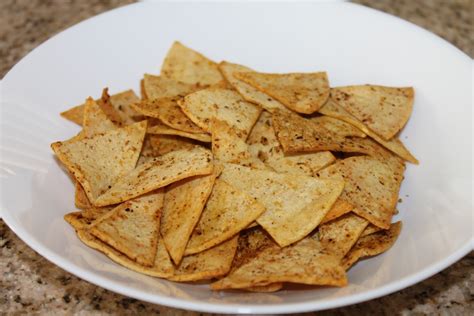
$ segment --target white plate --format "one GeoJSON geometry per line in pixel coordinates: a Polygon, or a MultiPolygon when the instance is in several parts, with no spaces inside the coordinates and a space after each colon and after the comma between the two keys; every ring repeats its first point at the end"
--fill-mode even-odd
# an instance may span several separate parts
{"type": "Polygon", "coordinates": [[[298,312],[331,308],[364,301],[402,289],[432,275],[456,261],[472,249],[471,108],[471,60],[456,48],[432,34],[399,19],[364,7],[347,3],[253,4],[249,3],[215,4],[181,3],[140,3],[115,10],[90,19],[59,34],[37,48],[14,67],[4,79],[1,127],[1,209],[4,220],[15,233],[36,251],[64,269],[88,281],[113,291],[146,301],[181,308],[212,312],[271,313],[298,312]],[[49,145],[52,141],[68,139],[78,131],[78,127],[59,117],[59,112],[81,102],[89,95],[98,96],[105,85],[114,93],[131,87],[138,91],[139,80],[145,72],[157,73],[166,51],[175,38],[216,60],[224,59],[241,63],[257,69],[272,72],[327,70],[332,85],[371,83],[386,85],[413,85],[417,91],[414,112],[401,138],[422,163],[418,166],[408,165],[400,196],[404,200],[398,207],[404,227],[398,242],[389,252],[358,264],[349,272],[350,285],[344,288],[299,289],[272,294],[211,292],[206,285],[178,284],[143,276],[116,265],[101,254],[84,246],[61,217],[74,208],[72,183],[53,157],[49,145]]]}

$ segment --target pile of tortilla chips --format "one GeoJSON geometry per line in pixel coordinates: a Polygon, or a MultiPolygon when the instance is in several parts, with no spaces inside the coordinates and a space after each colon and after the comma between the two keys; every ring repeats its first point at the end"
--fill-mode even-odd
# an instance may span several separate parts
{"type": "Polygon", "coordinates": [[[257,72],[244,66],[224,61],[218,64],[176,41],[166,56],[159,75],[144,74],[139,98],[131,89],[111,96],[106,88],[99,99],[89,98],[82,104],[60,114],[67,119],[82,125],[82,131],[71,139],[52,144],[52,149],[74,180],[76,211],[65,215],[65,220],[72,225],[81,241],[104,254],[117,263],[137,272],[174,281],[185,282],[209,280],[212,290],[237,289],[258,292],[278,291],[288,283],[341,286],[347,285],[346,271],[361,258],[381,254],[393,245],[401,231],[401,222],[392,223],[406,162],[418,163],[397,136],[406,123],[412,111],[414,92],[410,87],[399,88],[374,85],[330,87],[327,72],[274,74],[257,72]]]}

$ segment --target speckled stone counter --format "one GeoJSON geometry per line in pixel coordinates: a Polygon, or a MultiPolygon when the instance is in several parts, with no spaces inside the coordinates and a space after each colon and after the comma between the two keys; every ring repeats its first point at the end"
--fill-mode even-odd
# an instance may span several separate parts
{"type": "MultiPolygon", "coordinates": [[[[116,294],[79,279],[49,262],[37,254],[24,243],[0,220],[0,314],[79,314],[92,315],[113,314],[134,315],[138,314],[193,315],[197,313],[174,309],[143,302],[116,294]]],[[[82,1],[60,0],[0,0],[0,79],[18,61],[36,46],[58,32],[84,19],[110,9],[133,2],[129,0],[94,0],[82,1]]],[[[317,313],[323,315],[374,315],[415,314],[474,315],[474,251],[456,264],[419,284],[385,297],[367,302],[343,308],[317,313]]],[[[358,2],[401,17],[428,29],[449,41],[472,57],[474,52],[474,36],[472,27],[474,4],[473,0],[424,0],[420,1],[400,0],[358,0],[358,2]]]]}

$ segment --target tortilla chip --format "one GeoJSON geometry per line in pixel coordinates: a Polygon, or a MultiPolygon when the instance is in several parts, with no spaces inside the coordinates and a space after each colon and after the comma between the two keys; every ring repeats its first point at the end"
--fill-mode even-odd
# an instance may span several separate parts
{"type": "Polygon", "coordinates": [[[125,176],[121,177],[111,188],[97,199],[94,203],[97,206],[104,206],[119,203],[165,186],[174,182],[193,176],[209,174],[213,171],[213,164],[212,153],[208,150],[196,147],[190,150],[186,150],[174,151],[162,156],[154,158],[149,162],[139,166],[125,176]]]}
{"type": "Polygon", "coordinates": [[[247,194],[233,187],[222,180],[217,179],[208,201],[186,247],[185,255],[194,254],[205,250],[233,237],[259,217],[266,210],[263,205],[247,194]]]}
{"type": "Polygon", "coordinates": [[[141,79],[140,82],[140,89],[141,99],[144,100],[148,99],[147,95],[146,95],[144,79],[141,79]]]}
{"type": "Polygon", "coordinates": [[[162,238],[158,235],[158,239],[156,253],[153,264],[151,267],[144,266],[129,258],[92,235],[86,230],[78,230],[77,234],[80,240],[86,245],[103,253],[113,261],[129,269],[146,275],[166,278],[174,274],[174,268],[172,263],[164,246],[162,238]]]}
{"type": "Polygon", "coordinates": [[[148,100],[152,101],[164,98],[181,98],[190,93],[195,91],[199,89],[195,84],[189,84],[160,76],[157,76],[149,74],[145,74],[143,80],[144,90],[148,100]]]}
{"type": "Polygon", "coordinates": [[[178,97],[167,97],[165,98],[150,100],[143,100],[140,102],[133,105],[134,109],[144,115],[158,119],[166,125],[172,128],[189,133],[203,133],[204,131],[196,125],[186,116],[177,103],[178,97]]]}
{"type": "Polygon", "coordinates": [[[107,116],[103,111],[96,101],[89,97],[86,101],[84,108],[83,117],[83,130],[80,134],[84,137],[91,137],[96,134],[100,133],[104,133],[117,127],[107,116]]]}
{"type": "Polygon", "coordinates": [[[353,116],[336,103],[330,98],[326,104],[321,108],[319,109],[319,113],[342,120],[358,128],[381,145],[405,160],[413,163],[418,164],[418,160],[408,151],[403,144],[398,138],[394,137],[390,140],[385,140],[379,136],[370,129],[365,126],[362,122],[358,120],[353,116]]]}
{"type": "Polygon", "coordinates": [[[151,141],[155,151],[160,155],[164,155],[170,152],[180,150],[189,150],[197,146],[200,146],[198,142],[194,140],[174,135],[152,135],[157,137],[159,141],[155,142],[151,141]]]}
{"type": "Polygon", "coordinates": [[[60,115],[64,118],[73,122],[79,125],[82,125],[83,119],[84,105],[78,105],[60,113],[60,115]]]}
{"type": "Polygon", "coordinates": [[[389,140],[402,129],[408,120],[412,112],[414,97],[414,91],[412,87],[399,88],[371,85],[361,85],[359,86],[353,86],[339,87],[331,89],[331,96],[333,100],[348,112],[385,140],[389,140]]]}
{"type": "Polygon", "coordinates": [[[195,84],[201,86],[205,86],[217,84],[224,80],[218,69],[217,64],[199,53],[185,46],[179,42],[175,41],[166,56],[161,69],[161,76],[188,84],[195,84]]]}
{"type": "Polygon", "coordinates": [[[362,258],[370,256],[374,256],[382,253],[386,251],[391,248],[397,239],[400,233],[402,227],[402,223],[401,221],[391,224],[389,229],[380,231],[360,238],[357,242],[343,259],[341,265],[347,270],[357,261],[362,258]]]}
{"type": "Polygon", "coordinates": [[[138,121],[142,121],[144,119],[143,116],[132,108],[131,105],[140,101],[139,97],[135,94],[133,90],[127,90],[110,96],[110,102],[113,107],[120,118],[123,125],[129,125],[134,123],[138,121]]]}
{"type": "Polygon", "coordinates": [[[245,140],[260,114],[261,110],[258,106],[247,102],[236,92],[228,89],[210,88],[192,93],[186,96],[183,101],[179,103],[184,113],[197,125],[206,131],[211,132],[210,125],[212,119],[224,121],[230,126],[243,135],[245,140]]]}
{"type": "Polygon", "coordinates": [[[80,140],[71,140],[53,143],[51,147],[59,159],[68,169],[82,186],[89,200],[94,204],[96,199],[106,191],[120,178],[135,168],[141,149],[142,143],[145,135],[147,123],[145,121],[122,128],[118,128],[104,133],[94,135],[93,137],[80,140]]]}
{"type": "Polygon", "coordinates": [[[258,224],[262,226],[275,240],[282,247],[289,245],[305,237],[316,227],[328,212],[344,188],[344,181],[322,181],[311,177],[288,174],[281,174],[269,171],[253,169],[233,164],[224,164],[224,169],[220,178],[236,188],[245,192],[255,198],[265,206],[266,210],[257,220],[258,224]]]}
{"type": "Polygon", "coordinates": [[[327,100],[330,94],[329,84],[326,72],[302,73],[275,74],[251,72],[239,72],[234,74],[235,78],[241,80],[276,99],[290,109],[299,113],[310,114],[318,110],[327,100]]]}
{"type": "Polygon", "coordinates": [[[290,156],[285,156],[279,142],[275,135],[272,123],[272,119],[270,113],[263,111],[259,119],[253,128],[249,136],[247,141],[249,145],[248,149],[252,156],[258,157],[264,163],[276,172],[283,173],[288,173],[312,176],[319,170],[329,165],[335,161],[335,157],[328,151],[324,151],[316,153],[299,154],[290,156]]]}
{"type": "Polygon", "coordinates": [[[110,207],[104,207],[102,208],[91,208],[80,211],[73,212],[69,213],[64,216],[65,221],[69,223],[75,230],[79,230],[88,228],[94,221],[103,216],[114,208],[110,207]]]}
{"type": "Polygon", "coordinates": [[[88,199],[86,194],[79,182],[75,182],[75,206],[80,209],[85,209],[93,207],[92,203],[88,199]]]}
{"type": "Polygon", "coordinates": [[[161,231],[166,247],[174,263],[179,265],[184,254],[186,246],[195,226],[198,222],[207,200],[212,190],[217,173],[194,177],[182,180],[171,185],[166,189],[164,209],[162,214],[161,231]]]}
{"type": "Polygon", "coordinates": [[[151,134],[162,135],[172,135],[179,136],[192,139],[203,142],[211,142],[211,136],[206,133],[191,133],[175,129],[168,126],[156,120],[154,120],[152,125],[148,127],[147,133],[151,134]]]}
{"type": "Polygon", "coordinates": [[[159,233],[159,219],[163,208],[164,194],[163,189],[158,191],[148,194],[121,204],[93,223],[88,231],[97,238],[119,251],[138,263],[148,267],[153,265],[156,253],[159,233]]]}
{"type": "Polygon", "coordinates": [[[283,287],[283,283],[272,283],[267,285],[261,286],[256,286],[242,289],[250,292],[263,293],[269,293],[276,292],[282,289],[283,287]]]}
{"type": "Polygon", "coordinates": [[[365,228],[360,237],[363,237],[380,231],[383,230],[383,229],[379,227],[372,224],[370,224],[365,228]]]}
{"type": "Polygon", "coordinates": [[[254,258],[231,272],[224,278],[210,285],[213,290],[234,289],[248,288],[255,286],[263,286],[279,282],[286,282],[317,285],[322,285],[343,286],[347,284],[347,279],[344,270],[339,264],[338,259],[330,255],[325,254],[319,241],[313,238],[305,238],[297,243],[287,247],[281,248],[275,245],[264,249],[257,254],[254,258]]]}
{"type": "Polygon", "coordinates": [[[323,224],[335,219],[341,216],[350,212],[354,209],[354,206],[346,201],[345,201],[340,198],[338,198],[321,222],[321,224],[323,224]]]}
{"type": "Polygon", "coordinates": [[[268,95],[262,92],[250,85],[243,81],[236,78],[233,74],[240,72],[253,72],[253,70],[247,67],[240,65],[224,61],[219,64],[219,69],[227,81],[233,86],[245,100],[256,104],[260,106],[267,111],[272,112],[276,109],[284,111],[290,111],[282,103],[268,95]]]}
{"type": "Polygon", "coordinates": [[[368,221],[352,213],[349,213],[330,222],[319,226],[319,238],[326,252],[340,259],[342,259],[349,251],[356,242],[363,231],[368,226],[368,221]]]}
{"type": "Polygon", "coordinates": [[[322,179],[336,179],[341,181],[345,181],[345,188],[341,195],[340,199],[355,205],[353,212],[366,219],[373,224],[384,229],[388,229],[396,206],[401,182],[403,179],[403,168],[397,169],[377,159],[367,156],[355,156],[338,161],[334,164],[318,172],[318,176],[322,179]]]}
{"type": "Polygon", "coordinates": [[[207,250],[194,255],[183,257],[183,258],[179,266],[177,267],[173,276],[169,278],[169,280],[183,282],[211,279],[225,275],[229,272],[237,247],[238,238],[237,236],[233,238],[207,250]]]}

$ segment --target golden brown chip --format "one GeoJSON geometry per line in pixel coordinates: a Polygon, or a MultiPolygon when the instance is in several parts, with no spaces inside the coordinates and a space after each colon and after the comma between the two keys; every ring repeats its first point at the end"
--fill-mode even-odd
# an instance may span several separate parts
{"type": "Polygon", "coordinates": [[[60,113],[60,115],[64,118],[73,122],[79,125],[82,125],[83,119],[84,105],[78,105],[60,113]]]}
{"type": "Polygon", "coordinates": [[[343,200],[339,197],[326,215],[321,222],[321,224],[327,223],[328,222],[341,216],[350,212],[354,209],[354,206],[350,203],[344,200],[343,200]]]}
{"type": "Polygon", "coordinates": [[[152,266],[155,258],[157,247],[159,232],[160,218],[163,206],[164,194],[163,189],[158,191],[148,194],[121,204],[105,215],[94,222],[89,229],[90,233],[105,243],[124,254],[136,262],[145,266],[152,266]]]}
{"type": "Polygon", "coordinates": [[[139,97],[135,94],[133,90],[128,90],[112,95],[109,99],[110,103],[113,107],[118,115],[123,125],[129,125],[144,119],[142,115],[134,110],[131,105],[139,101],[139,97]]]}
{"type": "Polygon", "coordinates": [[[234,73],[235,78],[241,80],[276,99],[290,109],[299,113],[310,114],[318,110],[327,100],[330,94],[329,84],[326,72],[306,73],[268,74],[270,73],[244,72],[234,73]]]}
{"type": "Polygon", "coordinates": [[[185,251],[185,255],[194,254],[205,250],[233,237],[255,220],[265,211],[265,207],[248,194],[233,187],[224,181],[219,179],[215,183],[214,187],[200,218],[190,238],[185,251]]]}
{"type": "Polygon", "coordinates": [[[247,137],[260,114],[261,108],[244,100],[237,92],[228,89],[212,88],[201,90],[188,95],[179,104],[186,115],[197,125],[206,131],[211,131],[210,126],[212,119],[224,121],[238,132],[247,137]]]}
{"type": "Polygon", "coordinates": [[[75,206],[80,209],[85,209],[93,207],[92,203],[89,200],[84,190],[79,182],[75,182],[75,206]]]}
{"type": "Polygon", "coordinates": [[[146,130],[147,122],[141,122],[125,127],[112,130],[105,133],[97,134],[92,137],[80,140],[71,140],[53,143],[51,146],[59,159],[68,169],[82,186],[87,196],[92,203],[101,195],[111,187],[118,179],[134,169],[138,159],[146,130]]]}
{"type": "Polygon", "coordinates": [[[380,231],[383,230],[383,229],[379,227],[372,224],[370,224],[365,228],[360,237],[363,237],[380,231]]]}
{"type": "Polygon", "coordinates": [[[83,119],[83,129],[80,135],[83,137],[91,137],[95,134],[104,133],[113,129],[117,127],[107,116],[103,111],[96,101],[89,97],[86,101],[84,108],[83,119]]]}
{"type": "Polygon", "coordinates": [[[240,72],[253,72],[253,70],[247,67],[240,65],[224,61],[219,64],[219,69],[225,78],[239,93],[245,100],[256,104],[260,106],[267,111],[272,112],[276,109],[284,111],[290,111],[282,103],[257,89],[243,81],[236,78],[233,74],[240,72]]]}
{"type": "Polygon", "coordinates": [[[185,46],[179,42],[175,41],[166,56],[161,69],[161,76],[178,81],[190,84],[195,84],[201,86],[207,86],[221,83],[224,79],[220,73],[217,64],[199,53],[185,46]]]}
{"type": "Polygon", "coordinates": [[[188,150],[174,151],[162,156],[154,158],[149,162],[139,166],[131,172],[117,180],[112,187],[95,201],[95,206],[104,206],[119,203],[165,186],[174,182],[193,176],[209,174],[213,171],[213,164],[212,153],[208,150],[198,147],[188,150]]]}
{"type": "Polygon", "coordinates": [[[195,91],[199,89],[195,84],[189,84],[160,76],[157,76],[149,74],[145,74],[143,81],[144,88],[147,99],[151,101],[160,99],[165,98],[181,98],[190,93],[195,91]]]}
{"type": "Polygon", "coordinates": [[[194,140],[187,138],[174,135],[152,135],[157,137],[158,141],[154,143],[152,142],[154,149],[159,155],[163,155],[173,151],[182,150],[189,150],[197,146],[200,146],[198,142],[194,140]]]}
{"type": "Polygon", "coordinates": [[[320,242],[314,238],[308,237],[291,246],[281,248],[275,245],[264,249],[258,253],[255,257],[231,272],[224,278],[210,285],[213,290],[234,289],[239,289],[257,286],[263,286],[279,282],[286,282],[317,285],[322,285],[343,286],[347,284],[347,280],[344,270],[339,264],[337,258],[324,253],[320,242]]]}
{"type": "Polygon", "coordinates": [[[394,137],[390,140],[385,140],[379,136],[370,129],[365,126],[362,122],[358,120],[353,116],[336,103],[330,98],[326,104],[321,108],[319,109],[319,113],[342,120],[360,129],[361,130],[381,145],[405,160],[413,163],[418,164],[418,160],[408,151],[400,140],[396,137],[394,137]]]}
{"type": "Polygon", "coordinates": [[[182,180],[171,185],[166,189],[164,207],[161,224],[161,233],[168,251],[175,264],[179,264],[183,256],[186,246],[194,228],[198,222],[207,200],[212,190],[217,175],[215,171],[213,174],[194,177],[182,180]]]}
{"type": "Polygon", "coordinates": [[[274,132],[271,115],[265,111],[260,114],[259,119],[253,128],[249,136],[247,141],[249,145],[248,149],[252,156],[257,157],[264,163],[273,170],[280,173],[288,173],[312,176],[319,170],[329,165],[335,161],[335,157],[329,151],[325,151],[314,153],[308,153],[285,156],[283,151],[274,132]]]}
{"type": "Polygon", "coordinates": [[[406,123],[412,112],[414,96],[414,91],[412,87],[399,88],[371,85],[363,85],[359,86],[353,86],[339,87],[331,89],[331,95],[333,100],[348,112],[385,140],[389,140],[396,134],[397,134],[406,123]]]}
{"type": "Polygon", "coordinates": [[[159,121],[154,120],[152,124],[147,128],[147,133],[151,134],[162,135],[173,135],[191,139],[203,142],[211,142],[211,136],[206,133],[191,133],[175,129],[165,125],[159,121]]]}
{"type": "Polygon", "coordinates": [[[370,256],[374,256],[382,253],[386,251],[391,248],[397,239],[400,233],[402,226],[402,222],[397,222],[390,225],[390,229],[380,231],[360,238],[357,242],[351,249],[348,254],[344,257],[341,264],[347,270],[357,261],[362,258],[370,256]]]}
{"type": "Polygon", "coordinates": [[[153,264],[151,267],[144,266],[129,258],[122,253],[116,250],[92,235],[86,230],[78,230],[77,234],[80,240],[86,245],[103,253],[117,263],[131,270],[147,275],[158,277],[170,277],[174,272],[174,267],[165,248],[162,238],[158,235],[158,239],[156,253],[153,264]]]}
{"type": "Polygon", "coordinates": [[[262,226],[275,240],[281,246],[287,246],[305,237],[318,225],[327,213],[343,190],[344,181],[321,181],[312,177],[278,173],[269,171],[253,169],[233,164],[225,164],[220,178],[236,188],[245,192],[255,198],[265,206],[266,210],[257,220],[258,224],[262,226]]]}
{"type": "Polygon", "coordinates": [[[84,229],[89,227],[89,225],[99,218],[101,217],[111,210],[112,210],[112,207],[104,207],[102,208],[91,208],[80,211],[73,212],[69,213],[64,216],[65,221],[67,222],[76,230],[84,229]]]}
{"type": "Polygon", "coordinates": [[[133,105],[133,108],[138,112],[146,116],[157,118],[166,125],[172,128],[189,133],[205,133],[202,129],[195,124],[186,116],[177,103],[178,98],[174,97],[165,97],[167,98],[142,100],[142,101],[133,105]]]}
{"type": "Polygon", "coordinates": [[[388,229],[396,206],[400,185],[403,178],[403,168],[396,168],[377,159],[367,156],[355,156],[338,161],[334,164],[318,172],[320,179],[337,179],[341,181],[345,181],[345,188],[341,195],[340,199],[350,203],[355,207],[353,211],[358,215],[366,219],[373,224],[384,229],[388,229]]]}
{"type": "Polygon", "coordinates": [[[353,213],[349,213],[344,215],[325,224],[320,225],[319,230],[319,238],[326,252],[337,258],[342,259],[357,241],[362,232],[368,226],[368,221],[363,218],[358,216],[353,213]]]}
{"type": "Polygon", "coordinates": [[[251,292],[262,293],[269,293],[276,292],[282,289],[283,287],[283,283],[272,283],[267,285],[261,286],[257,286],[246,288],[241,289],[244,290],[251,292]]]}
{"type": "Polygon", "coordinates": [[[179,266],[177,267],[173,276],[168,279],[181,282],[195,281],[211,279],[225,275],[229,272],[237,247],[238,238],[237,236],[205,251],[192,255],[184,257],[183,258],[179,266]]]}

